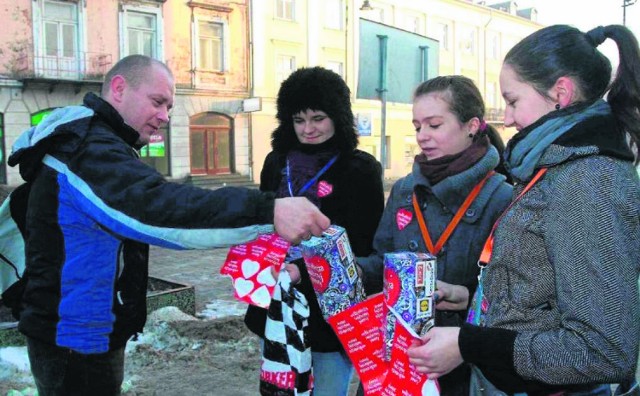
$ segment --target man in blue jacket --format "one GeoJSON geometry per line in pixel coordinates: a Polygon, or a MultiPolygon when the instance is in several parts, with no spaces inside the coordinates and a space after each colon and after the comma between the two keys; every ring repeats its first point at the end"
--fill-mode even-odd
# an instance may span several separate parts
{"type": "Polygon", "coordinates": [[[244,188],[224,188],[213,191],[166,181],[162,175],[140,161],[137,152],[163,124],[167,123],[174,99],[174,80],[171,72],[162,62],[135,54],[119,61],[106,76],[101,97],[88,93],[82,106],[59,108],[37,126],[27,131],[17,139],[8,164],[19,165],[21,174],[27,182],[11,195],[13,216],[24,238],[27,283],[21,298],[19,328],[26,336],[31,367],[40,395],[118,395],[123,378],[124,348],[128,339],[142,331],[145,323],[149,244],[178,249],[204,249],[231,245],[255,239],[258,234],[275,230],[292,243],[321,233],[330,223],[313,204],[302,198],[275,199],[272,194],[244,188]]]}

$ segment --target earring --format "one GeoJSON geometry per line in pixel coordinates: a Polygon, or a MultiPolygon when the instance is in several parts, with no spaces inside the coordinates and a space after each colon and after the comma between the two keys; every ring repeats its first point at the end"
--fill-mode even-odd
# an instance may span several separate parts
{"type": "Polygon", "coordinates": [[[473,133],[469,133],[468,136],[469,138],[473,139],[474,135],[473,133]]]}
{"type": "Polygon", "coordinates": [[[560,105],[558,102],[555,106],[556,111],[557,110],[560,110],[560,105]]]}

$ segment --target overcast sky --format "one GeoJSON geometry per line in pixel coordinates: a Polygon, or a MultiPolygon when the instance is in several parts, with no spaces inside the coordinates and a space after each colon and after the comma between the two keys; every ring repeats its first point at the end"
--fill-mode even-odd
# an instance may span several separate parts
{"type": "MultiPolygon", "coordinates": [[[[533,6],[538,10],[539,22],[546,24],[563,23],[574,25],[584,30],[598,25],[615,24],[623,24],[623,0],[517,0],[518,8],[525,8],[533,6]]],[[[637,32],[640,27],[640,2],[639,3],[626,7],[626,25],[633,30],[637,32]]]]}
{"type": "MultiPolygon", "coordinates": [[[[557,24],[567,24],[575,26],[583,31],[587,31],[599,25],[623,24],[623,0],[515,0],[519,8],[535,7],[538,12],[538,22],[546,25],[557,24]]],[[[633,31],[640,40],[640,0],[635,4],[626,7],[626,26],[633,31]]],[[[617,63],[617,51],[615,45],[608,39],[599,49],[612,59],[612,62],[617,63]]]]}

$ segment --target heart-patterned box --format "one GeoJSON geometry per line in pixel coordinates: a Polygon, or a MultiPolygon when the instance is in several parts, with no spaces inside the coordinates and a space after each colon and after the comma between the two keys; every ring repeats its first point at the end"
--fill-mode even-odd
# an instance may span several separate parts
{"type": "Polygon", "coordinates": [[[268,308],[271,301],[276,283],[276,279],[272,275],[272,267],[278,274],[283,265],[290,244],[276,234],[262,234],[256,239],[250,242],[231,247],[219,274],[231,276],[234,288],[234,295],[236,299],[264,308],[268,308]]]}
{"type": "Polygon", "coordinates": [[[355,258],[350,245],[345,228],[332,224],[320,237],[314,237],[302,242],[301,247],[303,258],[321,309],[325,318],[331,317],[355,304],[364,300],[365,296],[362,281],[358,275],[355,264],[355,258]]]}
{"type": "MultiPolygon", "coordinates": [[[[384,254],[384,273],[383,292],[385,299],[385,306],[391,307],[416,333],[421,334],[430,328],[433,323],[434,313],[434,305],[433,296],[435,289],[437,273],[436,268],[436,258],[432,255],[427,253],[407,252],[397,252],[384,254]]],[[[396,316],[387,309],[385,339],[387,360],[390,359],[396,320],[396,316]]]]}

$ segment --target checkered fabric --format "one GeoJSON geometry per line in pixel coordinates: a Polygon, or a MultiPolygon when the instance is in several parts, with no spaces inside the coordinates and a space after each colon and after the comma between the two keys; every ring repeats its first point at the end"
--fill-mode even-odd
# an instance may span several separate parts
{"type": "Polygon", "coordinates": [[[293,287],[288,272],[283,270],[280,274],[268,312],[266,321],[260,384],[260,394],[264,396],[290,396],[301,395],[310,396],[313,384],[313,380],[311,364],[311,352],[306,337],[306,329],[308,325],[309,307],[305,297],[293,287]]]}

